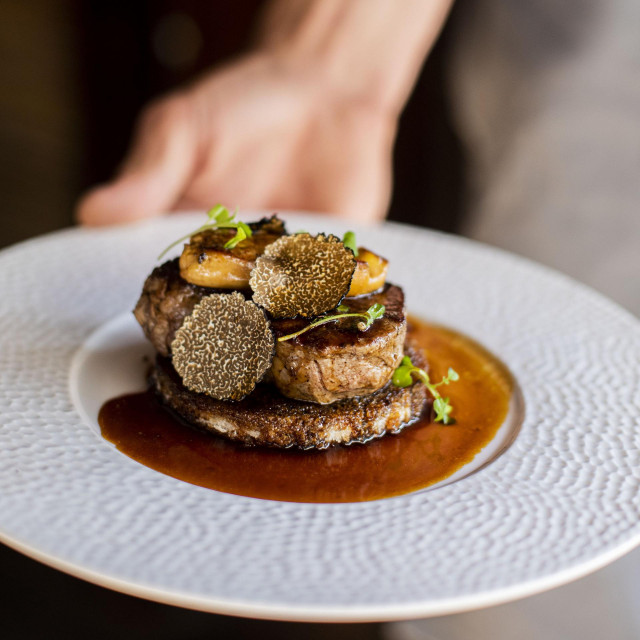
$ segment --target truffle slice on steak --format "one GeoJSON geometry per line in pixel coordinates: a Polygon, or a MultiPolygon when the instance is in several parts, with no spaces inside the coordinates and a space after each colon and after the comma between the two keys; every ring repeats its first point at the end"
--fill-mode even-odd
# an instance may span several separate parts
{"type": "Polygon", "coordinates": [[[240,400],[252,391],[271,366],[274,349],[274,338],[268,321],[263,310],[251,301],[246,300],[238,291],[227,294],[214,294],[204,297],[178,330],[171,345],[173,365],[187,388],[220,399],[240,400]]]}
{"type": "MultiPolygon", "coordinates": [[[[150,382],[167,406],[188,423],[245,444],[308,448],[325,448],[332,444],[363,442],[386,433],[397,432],[419,418],[432,404],[424,385],[419,382],[405,388],[397,388],[390,384],[370,395],[348,399],[329,405],[305,403],[284,397],[271,385],[261,384],[241,402],[219,400],[189,390],[185,387],[168,359],[159,357],[151,374],[150,382]]],[[[418,366],[427,367],[422,353],[407,346],[407,353],[418,366]]]]}
{"type": "MultiPolygon", "coordinates": [[[[349,307],[349,312],[364,313],[372,305],[378,303],[385,306],[385,315],[376,321],[365,331],[358,330],[359,318],[346,318],[319,326],[286,341],[276,341],[276,352],[272,367],[272,379],[282,394],[295,399],[323,404],[331,403],[348,398],[370,394],[387,385],[402,358],[406,332],[406,321],[404,309],[404,295],[400,287],[387,284],[380,292],[355,298],[348,298],[342,303],[349,307]]],[[[303,319],[273,320],[272,325],[276,339],[297,331],[311,322],[303,319]]]]}
{"type": "Polygon", "coordinates": [[[304,232],[280,238],[266,247],[263,254],[257,259],[249,280],[255,302],[267,310],[274,318],[315,317],[336,307],[348,292],[357,263],[354,253],[336,236],[321,234],[314,236],[304,232]]]}

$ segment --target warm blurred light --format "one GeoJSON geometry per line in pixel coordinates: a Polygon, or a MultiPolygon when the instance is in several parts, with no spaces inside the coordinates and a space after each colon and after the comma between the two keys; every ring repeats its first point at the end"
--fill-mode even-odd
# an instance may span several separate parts
{"type": "Polygon", "coordinates": [[[183,70],[193,65],[197,59],[203,44],[202,34],[197,24],[193,18],[185,13],[172,12],[162,17],[154,29],[152,35],[152,45],[154,53],[159,62],[166,67],[175,70],[183,70]]]}

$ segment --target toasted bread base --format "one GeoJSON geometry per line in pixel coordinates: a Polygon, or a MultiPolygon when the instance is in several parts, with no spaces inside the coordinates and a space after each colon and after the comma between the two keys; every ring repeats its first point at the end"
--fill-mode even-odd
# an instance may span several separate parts
{"type": "MultiPolygon", "coordinates": [[[[280,394],[276,388],[268,384],[260,384],[249,396],[238,402],[217,400],[208,396],[191,391],[184,387],[170,360],[159,356],[150,375],[150,383],[167,406],[182,419],[193,425],[244,444],[323,449],[330,445],[363,442],[388,433],[395,433],[414,422],[432,407],[424,384],[416,383],[406,388],[397,388],[390,383],[373,394],[344,400],[331,404],[323,405],[291,399],[280,394]]],[[[407,345],[405,350],[415,363],[426,366],[422,354],[407,345]]]]}

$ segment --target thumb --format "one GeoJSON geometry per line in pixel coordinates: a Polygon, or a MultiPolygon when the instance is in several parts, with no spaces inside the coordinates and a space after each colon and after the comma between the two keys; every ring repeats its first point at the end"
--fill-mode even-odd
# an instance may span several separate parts
{"type": "Polygon", "coordinates": [[[153,106],[143,114],[130,152],[118,177],[109,183],[95,187],[85,194],[77,204],[76,217],[81,224],[92,225],[104,225],[124,222],[156,216],[168,211],[184,191],[195,163],[196,148],[193,121],[186,98],[174,96],[153,106]]]}

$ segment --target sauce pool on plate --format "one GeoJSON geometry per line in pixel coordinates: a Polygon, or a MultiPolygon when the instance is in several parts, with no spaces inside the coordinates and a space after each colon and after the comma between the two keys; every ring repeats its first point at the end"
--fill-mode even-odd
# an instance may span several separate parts
{"type": "Polygon", "coordinates": [[[401,495],[427,487],[448,477],[474,458],[493,438],[506,417],[513,388],[513,379],[503,364],[478,344],[459,333],[410,318],[410,330],[428,356],[430,378],[437,382],[451,366],[460,376],[460,380],[442,389],[443,395],[450,397],[456,423],[452,425],[430,422],[428,415],[397,434],[390,434],[367,443],[348,446],[333,446],[321,451],[307,451],[242,446],[187,426],[162,407],[152,390],[111,399],[102,406],[98,418],[103,437],[128,456],[153,469],[189,483],[224,492],[257,498],[296,502],[332,503],[365,501],[401,495]]]}

